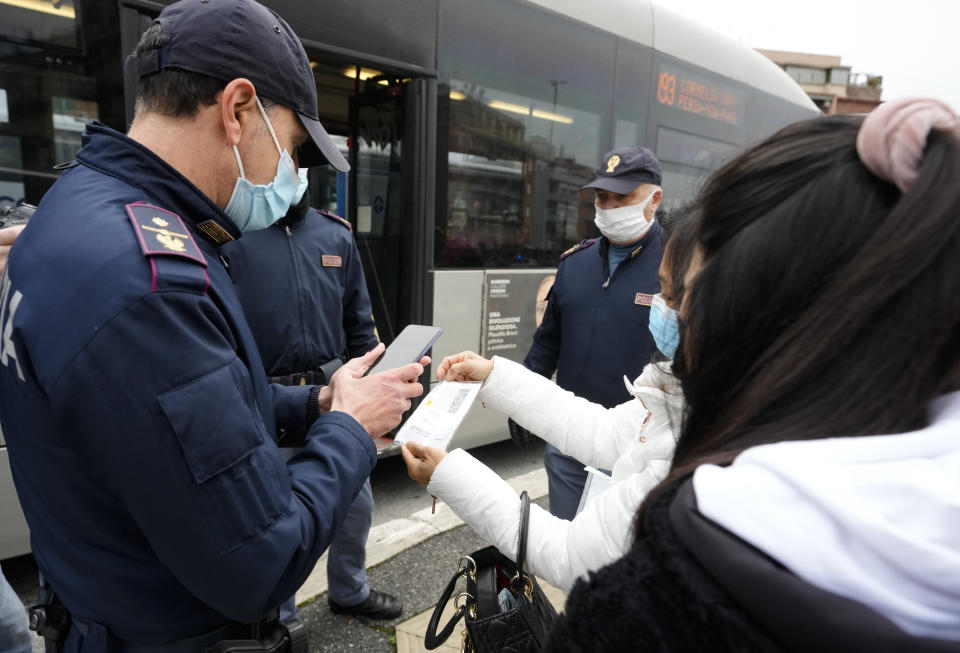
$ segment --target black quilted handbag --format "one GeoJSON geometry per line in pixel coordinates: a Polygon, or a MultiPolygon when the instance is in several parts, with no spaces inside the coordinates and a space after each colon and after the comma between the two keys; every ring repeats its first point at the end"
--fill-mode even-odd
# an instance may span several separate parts
{"type": "Polygon", "coordinates": [[[534,578],[524,573],[523,566],[525,558],[530,505],[529,495],[524,491],[521,495],[521,513],[516,564],[492,546],[482,549],[460,559],[457,572],[446,586],[430,619],[425,636],[425,647],[430,651],[444,643],[452,633],[460,619],[464,618],[465,628],[462,645],[463,650],[479,653],[539,653],[557,614],[534,578]],[[461,577],[466,577],[466,590],[454,598],[455,614],[438,634],[437,630],[442,611],[452,596],[461,577]]]}

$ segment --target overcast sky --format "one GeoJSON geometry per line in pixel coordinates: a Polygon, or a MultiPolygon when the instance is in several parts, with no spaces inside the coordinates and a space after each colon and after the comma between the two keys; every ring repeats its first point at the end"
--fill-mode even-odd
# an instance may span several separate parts
{"type": "Polygon", "coordinates": [[[659,4],[699,21],[752,47],[842,56],[843,65],[852,66],[852,71],[883,75],[883,100],[904,95],[920,94],[942,98],[960,112],[960,4],[958,0],[768,0],[654,0],[659,4]]]}

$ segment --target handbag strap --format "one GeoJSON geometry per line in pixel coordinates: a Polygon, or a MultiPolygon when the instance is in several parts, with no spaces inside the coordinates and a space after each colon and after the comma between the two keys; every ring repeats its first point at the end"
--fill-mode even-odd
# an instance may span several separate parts
{"type": "Polygon", "coordinates": [[[527,538],[529,525],[530,499],[526,489],[520,494],[521,505],[518,535],[517,560],[516,558],[517,572],[521,578],[524,576],[524,566],[526,555],[527,538]]]}
{"type": "Polygon", "coordinates": [[[434,650],[445,642],[451,635],[458,621],[465,616],[466,604],[457,607],[454,615],[438,634],[437,629],[442,612],[452,595],[458,580],[469,573],[470,567],[462,567],[451,579],[441,595],[428,623],[424,639],[425,649],[434,650]]]}

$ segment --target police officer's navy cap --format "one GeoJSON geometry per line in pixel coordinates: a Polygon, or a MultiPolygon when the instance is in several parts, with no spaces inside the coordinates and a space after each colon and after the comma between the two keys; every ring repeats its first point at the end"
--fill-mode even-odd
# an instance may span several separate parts
{"type": "Polygon", "coordinates": [[[658,160],[652,151],[647,148],[639,146],[633,146],[615,149],[605,155],[596,171],[595,179],[581,188],[580,190],[589,188],[600,189],[619,194],[627,194],[631,192],[643,183],[661,185],[662,181],[661,167],[658,160]]]}
{"type": "Polygon", "coordinates": [[[304,167],[329,163],[339,171],[348,172],[349,165],[320,123],[318,116],[316,87],[308,58],[296,34],[279,15],[253,0],[180,0],[164,9],[154,22],[161,24],[162,44],[158,50],[142,53],[134,58],[139,78],[163,69],[177,69],[201,74],[227,81],[238,78],[248,78],[259,94],[295,111],[311,138],[299,149],[299,163],[304,167]]]}

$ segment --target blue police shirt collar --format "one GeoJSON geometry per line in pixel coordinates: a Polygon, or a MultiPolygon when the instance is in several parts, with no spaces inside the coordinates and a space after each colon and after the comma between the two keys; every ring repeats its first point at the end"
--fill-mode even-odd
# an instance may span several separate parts
{"type": "Polygon", "coordinates": [[[192,226],[199,235],[215,246],[222,244],[195,225],[208,221],[213,221],[235,240],[241,238],[241,232],[219,207],[182,175],[150,150],[125,135],[98,122],[93,121],[88,123],[82,137],[82,148],[77,154],[77,160],[90,167],[122,180],[140,189],[164,208],[178,214],[192,226]]]}

